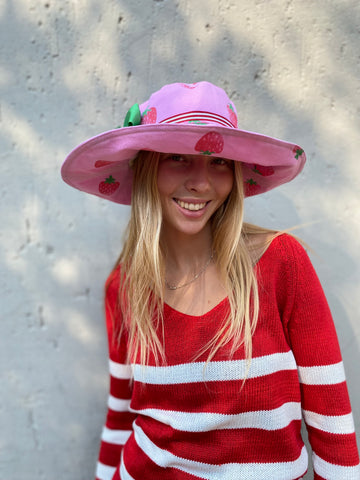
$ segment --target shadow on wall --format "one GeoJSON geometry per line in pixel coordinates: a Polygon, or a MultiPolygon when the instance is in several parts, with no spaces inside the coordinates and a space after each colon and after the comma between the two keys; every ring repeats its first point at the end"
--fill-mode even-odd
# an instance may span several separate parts
{"type": "MultiPolygon", "coordinates": [[[[349,210],[342,215],[341,206],[352,202],[357,180],[348,167],[337,162],[338,152],[345,158],[353,158],[353,146],[346,139],[360,130],[359,117],[354,117],[337,130],[336,118],[324,119],[333,102],[343,117],[354,93],[353,35],[359,24],[349,11],[330,4],[326,10],[313,6],[311,14],[305,6],[282,2],[276,7],[260,2],[205,1],[194,4],[190,2],[146,1],[29,2],[0,0],[0,51],[2,62],[0,69],[0,150],[3,180],[1,194],[6,210],[2,212],[1,255],[2,329],[8,344],[1,352],[4,373],[6,416],[0,442],[4,455],[1,465],[9,479],[46,479],[54,472],[66,479],[88,479],[94,468],[100,428],[105,410],[106,379],[106,342],[102,316],[102,290],[104,281],[119,252],[129,209],[73,191],[61,182],[59,168],[65,156],[79,141],[120,124],[132,103],[144,101],[151,92],[172,81],[192,82],[207,79],[225,88],[237,106],[241,127],[296,141],[308,151],[309,163],[302,176],[291,185],[248,203],[248,215],[263,225],[285,227],[321,219],[324,230],[313,227],[304,232],[304,238],[312,240],[322,256],[349,273],[327,281],[330,302],[339,318],[340,336],[345,345],[354,335],[349,317],[351,310],[344,307],[338,294],[349,290],[349,278],[357,278],[350,252],[354,250],[353,239],[344,235],[343,222],[352,221],[349,210]]],[[[351,366],[360,364],[359,346],[354,341],[351,346],[351,366]]]]}

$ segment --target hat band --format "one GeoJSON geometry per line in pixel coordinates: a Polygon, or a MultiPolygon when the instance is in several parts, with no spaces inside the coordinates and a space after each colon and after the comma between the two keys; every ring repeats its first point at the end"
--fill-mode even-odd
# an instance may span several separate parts
{"type": "Polygon", "coordinates": [[[206,123],[210,122],[219,124],[220,125],[232,128],[236,128],[227,118],[217,114],[208,112],[196,111],[192,112],[188,112],[172,116],[160,121],[159,123],[171,123],[169,124],[177,123],[206,123]]]}

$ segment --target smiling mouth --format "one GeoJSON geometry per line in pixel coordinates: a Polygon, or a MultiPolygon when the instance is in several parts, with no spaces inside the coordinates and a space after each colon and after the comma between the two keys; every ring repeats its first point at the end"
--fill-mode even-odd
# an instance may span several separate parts
{"type": "Polygon", "coordinates": [[[176,199],[174,199],[177,204],[184,209],[192,211],[197,211],[202,209],[206,206],[208,202],[196,203],[185,202],[175,198],[176,199]]]}

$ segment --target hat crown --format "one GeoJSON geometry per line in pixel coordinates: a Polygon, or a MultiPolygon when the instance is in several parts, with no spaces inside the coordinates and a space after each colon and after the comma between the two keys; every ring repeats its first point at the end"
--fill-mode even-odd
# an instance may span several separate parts
{"type": "Polygon", "coordinates": [[[168,123],[177,124],[219,125],[231,128],[237,128],[237,114],[235,106],[226,93],[222,88],[216,86],[209,82],[202,81],[193,84],[179,83],[175,83],[167,85],[151,95],[147,101],[140,105],[140,109],[142,117],[141,124],[168,123]]]}

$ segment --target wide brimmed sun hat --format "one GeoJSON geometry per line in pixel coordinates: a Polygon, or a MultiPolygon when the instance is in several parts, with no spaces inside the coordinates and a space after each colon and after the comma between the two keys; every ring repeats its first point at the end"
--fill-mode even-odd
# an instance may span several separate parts
{"type": "Polygon", "coordinates": [[[62,167],[61,173],[64,181],[75,188],[121,204],[131,204],[132,177],[131,160],[142,150],[153,151],[165,153],[210,155],[242,162],[245,197],[265,192],[291,180],[300,173],[306,160],[305,152],[298,145],[260,134],[239,129],[236,108],[223,89],[208,82],[200,82],[191,84],[177,83],[167,85],[151,95],[148,101],[140,105],[136,104],[128,111],[123,127],[104,132],[82,143],[69,154],[62,167]]]}

